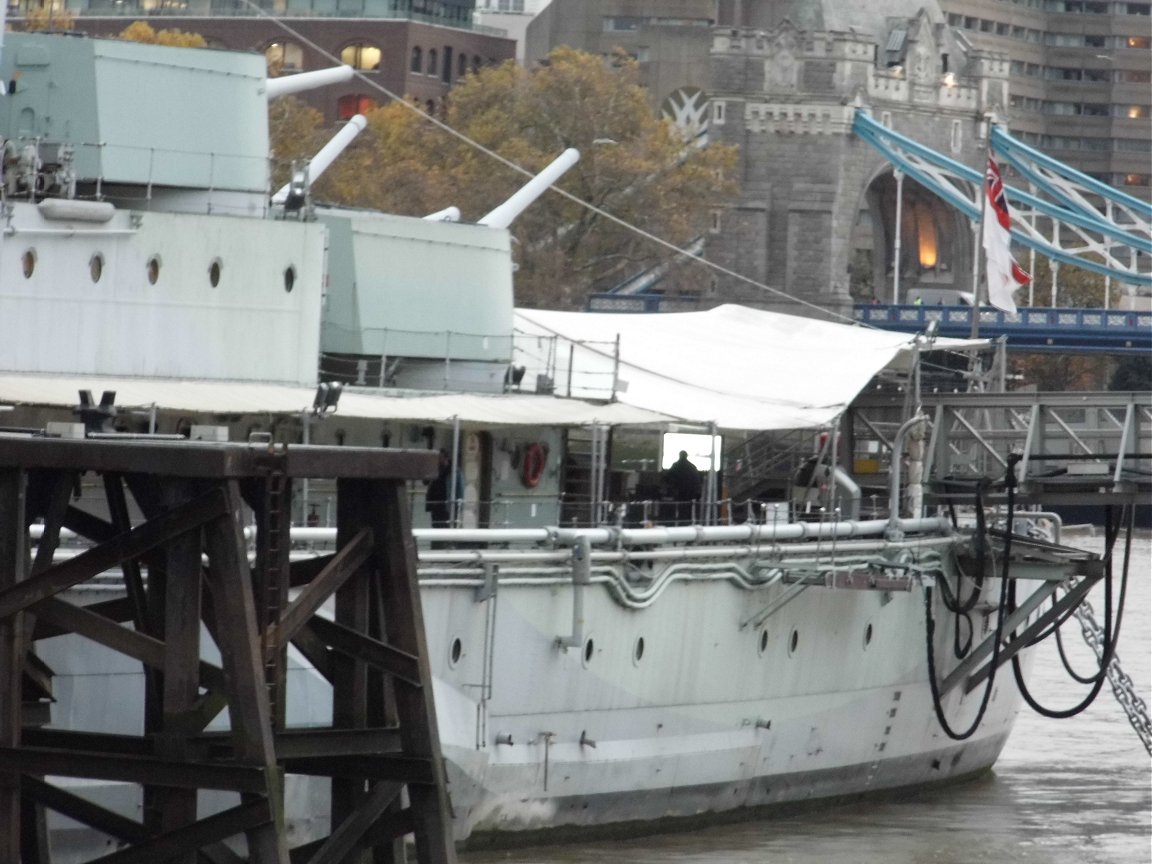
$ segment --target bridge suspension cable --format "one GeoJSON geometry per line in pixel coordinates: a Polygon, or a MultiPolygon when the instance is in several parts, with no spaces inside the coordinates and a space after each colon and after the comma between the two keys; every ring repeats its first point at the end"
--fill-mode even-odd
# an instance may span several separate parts
{"type": "MultiPolygon", "coordinates": [[[[1005,184],[1005,193],[1012,205],[1011,239],[1060,263],[1075,265],[1133,285],[1152,286],[1152,272],[1141,266],[1140,255],[1152,256],[1152,205],[1104,184],[1013,139],[1003,127],[993,123],[988,140],[994,153],[1030,184],[1028,191],[1005,184]]],[[[980,220],[984,174],[894,131],[881,124],[864,109],[856,109],[852,131],[878,151],[888,161],[976,223],[980,220]]]]}

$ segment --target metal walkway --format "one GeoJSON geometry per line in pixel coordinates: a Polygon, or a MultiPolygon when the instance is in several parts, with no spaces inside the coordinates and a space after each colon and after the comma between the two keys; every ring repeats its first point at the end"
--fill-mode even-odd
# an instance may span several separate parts
{"type": "MultiPolygon", "coordinates": [[[[1003,500],[1002,482],[1011,456],[1020,456],[1015,472],[1019,485],[1016,495],[1018,504],[1043,506],[1148,504],[1152,497],[1152,395],[1145,392],[1069,393],[925,394],[921,405],[929,420],[923,468],[924,502],[944,503],[962,494],[969,502],[976,485],[986,486],[986,504],[1003,500]]],[[[850,439],[848,446],[858,462],[874,466],[875,482],[887,477],[895,431],[903,410],[903,397],[873,397],[860,400],[849,412],[850,439]]]]}

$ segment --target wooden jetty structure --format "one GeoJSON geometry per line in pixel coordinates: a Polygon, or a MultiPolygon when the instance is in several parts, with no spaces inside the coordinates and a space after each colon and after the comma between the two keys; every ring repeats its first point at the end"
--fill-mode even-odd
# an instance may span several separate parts
{"type": "Polygon", "coordinates": [[[0,864],[51,864],[45,813],[49,809],[92,827],[118,841],[103,863],[320,864],[403,861],[405,836],[412,835],[421,864],[454,862],[448,799],[440,753],[405,483],[435,476],[436,454],[425,451],[150,440],[119,436],[71,440],[13,436],[0,439],[0,864]],[[50,698],[51,676],[31,650],[39,640],[64,634],[81,636],[141,663],[146,672],[140,734],[73,731],[43,726],[43,704],[50,698]],[[333,554],[302,561],[289,560],[292,483],[306,477],[336,481],[337,547],[333,554]],[[283,781],[287,773],[330,779],[330,835],[290,850],[285,830],[283,781]],[[287,727],[287,647],[291,642],[331,685],[333,711],[327,728],[287,727]],[[142,791],[142,819],[128,818],[46,780],[55,776],[138,784],[142,791]],[[123,574],[124,596],[80,606],[60,594],[117,567],[123,574]],[[95,513],[73,506],[73,494],[86,472],[100,476],[107,509],[95,513]],[[62,528],[71,530],[93,544],[75,556],[55,556],[62,528]],[[205,816],[201,792],[225,789],[237,804],[205,816]],[[33,557],[28,542],[30,524],[43,521],[42,536],[33,557]],[[205,731],[226,707],[228,732],[205,731]],[[219,650],[220,665],[205,661],[205,637],[219,650]],[[335,616],[317,614],[328,603],[335,616]]]}

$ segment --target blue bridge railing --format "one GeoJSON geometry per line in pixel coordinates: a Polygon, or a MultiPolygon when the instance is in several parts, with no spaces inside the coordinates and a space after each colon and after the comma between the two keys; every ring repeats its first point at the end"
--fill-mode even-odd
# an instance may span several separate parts
{"type": "MultiPolygon", "coordinates": [[[[1094,352],[1118,354],[1136,354],[1152,352],[1152,311],[1107,310],[1103,309],[1027,307],[1019,309],[1015,315],[988,308],[980,309],[978,332],[981,338],[1007,337],[1008,348],[1031,351],[1094,352]]],[[[965,338],[971,334],[973,307],[968,306],[866,304],[853,307],[856,321],[883,329],[911,333],[922,332],[931,321],[938,321],[938,335],[965,338]]]]}

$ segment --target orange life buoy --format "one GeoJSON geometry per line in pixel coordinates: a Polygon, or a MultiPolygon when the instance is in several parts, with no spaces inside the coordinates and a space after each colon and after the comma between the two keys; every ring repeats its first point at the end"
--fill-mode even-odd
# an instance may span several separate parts
{"type": "Polygon", "coordinates": [[[542,478],[546,459],[546,452],[540,444],[532,443],[527,446],[521,464],[521,479],[524,486],[530,488],[536,487],[542,478]]]}

